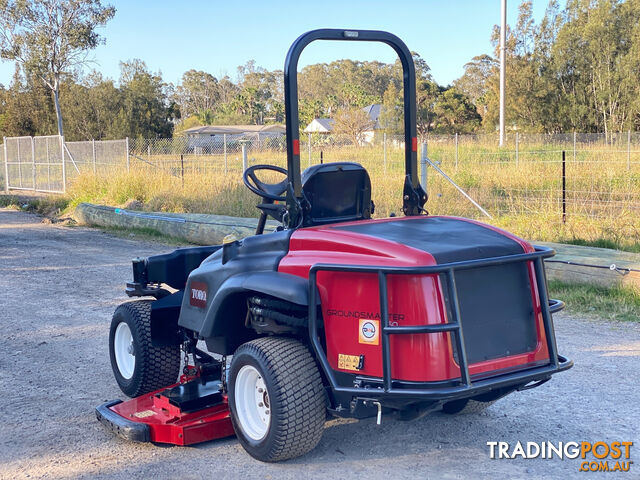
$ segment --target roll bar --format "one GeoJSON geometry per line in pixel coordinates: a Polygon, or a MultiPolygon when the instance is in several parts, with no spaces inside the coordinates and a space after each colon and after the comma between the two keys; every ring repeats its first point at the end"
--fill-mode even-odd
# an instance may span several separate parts
{"type": "Polygon", "coordinates": [[[300,159],[297,71],[299,57],[306,46],[316,40],[365,41],[382,42],[392,47],[399,56],[403,69],[404,104],[405,158],[405,180],[403,196],[403,211],[405,215],[419,215],[428,197],[419,183],[417,171],[416,101],[415,67],[412,56],[404,42],[389,32],[366,30],[319,29],[305,33],[296,39],[290,48],[285,60],[284,73],[286,132],[289,189],[287,196],[287,208],[289,215],[289,225],[298,225],[297,218],[301,213],[302,189],[300,159]]]}

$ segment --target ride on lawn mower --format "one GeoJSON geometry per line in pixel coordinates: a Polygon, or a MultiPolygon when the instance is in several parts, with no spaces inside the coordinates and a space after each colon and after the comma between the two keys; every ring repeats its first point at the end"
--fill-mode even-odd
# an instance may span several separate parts
{"type": "Polygon", "coordinates": [[[306,454],[319,443],[327,416],[363,418],[393,413],[408,420],[437,409],[454,414],[483,407],[510,393],[539,386],[573,363],[557,353],[552,314],[563,308],[563,302],[548,299],[543,259],[555,255],[553,250],[532,245],[500,229],[467,219],[429,215],[423,208],[428,197],[417,179],[415,73],[411,54],[403,42],[392,34],[376,31],[322,29],[299,36],[287,54],[284,71],[288,170],[268,165],[253,165],[242,174],[245,185],[262,198],[256,235],[241,240],[225,239],[224,245],[179,249],[169,254],[133,259],[133,282],[126,284],[129,297],[151,297],[120,304],[113,317],[109,338],[111,364],[119,387],[132,400],[107,402],[96,409],[98,419],[122,437],[132,440],[187,445],[235,434],[249,454],[262,461],[279,461],[306,454]],[[357,163],[323,163],[301,171],[297,95],[297,63],[302,50],[314,40],[375,41],[388,44],[398,53],[403,67],[405,148],[405,177],[402,204],[403,217],[373,219],[372,185],[366,170],[357,163]],[[287,177],[278,184],[266,184],[257,177],[260,170],[276,170],[287,177]],[[263,233],[268,215],[282,223],[273,233],[263,233]],[[181,351],[185,365],[180,375],[181,351]],[[202,340],[207,351],[197,347],[202,340]]]}

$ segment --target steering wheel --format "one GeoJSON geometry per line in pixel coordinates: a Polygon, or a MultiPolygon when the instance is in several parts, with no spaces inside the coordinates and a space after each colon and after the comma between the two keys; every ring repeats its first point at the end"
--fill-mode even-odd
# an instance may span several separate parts
{"type": "Polygon", "coordinates": [[[268,184],[260,181],[254,173],[259,170],[269,170],[278,172],[287,175],[288,171],[284,168],[272,165],[261,164],[248,167],[243,173],[243,181],[245,185],[249,190],[265,199],[273,201],[285,201],[286,197],[282,195],[286,190],[288,183],[288,177],[276,184],[268,184]]]}

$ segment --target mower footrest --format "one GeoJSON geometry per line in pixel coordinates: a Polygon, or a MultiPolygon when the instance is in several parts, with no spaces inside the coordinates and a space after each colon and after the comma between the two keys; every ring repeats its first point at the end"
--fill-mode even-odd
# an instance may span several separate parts
{"type": "Polygon", "coordinates": [[[228,404],[227,396],[219,388],[219,382],[204,381],[198,377],[183,383],[174,385],[122,402],[118,400],[106,403],[96,408],[96,415],[99,421],[117,435],[128,440],[141,442],[164,443],[179,445],[189,445],[234,435],[228,404]],[[189,407],[184,411],[181,407],[189,407]]]}
{"type": "Polygon", "coordinates": [[[120,400],[114,400],[104,403],[96,408],[96,417],[104,426],[120,437],[129,441],[146,442],[150,442],[150,437],[149,426],[146,424],[135,422],[123,417],[109,408],[123,402],[120,400]]]}

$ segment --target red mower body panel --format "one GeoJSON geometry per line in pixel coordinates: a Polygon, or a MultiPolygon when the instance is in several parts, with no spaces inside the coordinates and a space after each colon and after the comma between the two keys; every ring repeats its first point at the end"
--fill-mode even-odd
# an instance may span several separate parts
{"type": "Polygon", "coordinates": [[[172,444],[185,446],[235,435],[230,416],[227,396],[219,387],[219,382],[213,382],[214,391],[198,391],[198,387],[208,384],[198,377],[188,377],[183,375],[177,384],[160,389],[123,402],[117,401],[107,402],[96,409],[97,418],[106,426],[122,437],[135,441],[172,444]],[[176,396],[180,397],[178,401],[174,400],[176,396]]]}
{"type": "MultiPolygon", "coordinates": [[[[437,255],[411,245],[411,238],[404,238],[403,244],[376,234],[386,230],[402,237],[405,226],[411,227],[411,233],[437,237],[445,226],[449,232],[452,226],[459,227],[460,235],[468,235],[471,230],[511,243],[512,253],[529,253],[535,250],[530,244],[502,230],[470,220],[450,217],[402,217],[302,229],[293,233],[288,254],[280,262],[278,271],[308,278],[310,267],[318,263],[349,265],[366,265],[404,267],[434,266],[438,264],[437,255]],[[359,225],[367,226],[367,234],[357,232],[359,225]],[[424,222],[416,233],[415,222],[424,222]]],[[[326,336],[326,350],[329,363],[333,370],[379,378],[383,375],[382,349],[380,339],[380,303],[377,274],[321,271],[317,279],[326,336]],[[357,368],[352,358],[361,356],[364,362],[357,368]]],[[[450,334],[444,333],[397,335],[391,337],[392,379],[410,382],[435,382],[459,379],[461,375],[450,334]]],[[[443,324],[449,321],[443,283],[438,275],[390,275],[388,284],[390,326],[409,326],[443,324]]],[[[496,357],[469,362],[469,374],[475,378],[549,363],[549,357],[533,265],[530,261],[525,268],[531,317],[512,320],[532,323],[525,330],[535,334],[535,339],[515,354],[489,355],[496,357]]],[[[461,251],[461,243],[467,243],[465,259],[486,257],[492,250],[485,243],[479,245],[476,237],[442,239],[451,242],[451,248],[461,251]]],[[[489,289],[490,294],[498,296],[488,300],[497,304],[509,302],[510,291],[506,288],[503,293],[489,289]]],[[[471,313],[474,308],[483,308],[482,300],[471,299],[463,318],[471,313]]],[[[490,317],[493,312],[482,312],[483,316],[490,317]]],[[[471,327],[465,324],[465,331],[471,327]]]]}

